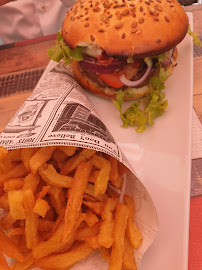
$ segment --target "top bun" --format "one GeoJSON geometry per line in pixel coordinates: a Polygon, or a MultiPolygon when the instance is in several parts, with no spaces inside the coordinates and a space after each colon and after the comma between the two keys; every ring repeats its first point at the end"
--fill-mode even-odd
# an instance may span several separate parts
{"type": "Polygon", "coordinates": [[[127,57],[131,55],[135,58],[157,55],[165,52],[176,46],[182,40],[186,34],[188,29],[188,18],[184,10],[177,0],[91,0],[78,0],[68,13],[63,23],[62,34],[65,42],[73,49],[79,46],[85,46],[98,45],[110,56],[127,57]]]}

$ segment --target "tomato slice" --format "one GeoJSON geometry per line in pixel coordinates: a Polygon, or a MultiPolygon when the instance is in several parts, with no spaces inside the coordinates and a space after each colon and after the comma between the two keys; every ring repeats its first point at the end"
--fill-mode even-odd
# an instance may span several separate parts
{"type": "Polygon", "coordinates": [[[110,86],[114,88],[119,88],[123,86],[123,84],[120,79],[120,76],[125,75],[125,76],[127,79],[131,79],[134,75],[135,76],[138,70],[140,62],[136,61],[135,62],[130,64],[126,64],[122,69],[116,72],[110,73],[105,73],[107,74],[101,73],[97,75],[106,83],[110,86]]]}

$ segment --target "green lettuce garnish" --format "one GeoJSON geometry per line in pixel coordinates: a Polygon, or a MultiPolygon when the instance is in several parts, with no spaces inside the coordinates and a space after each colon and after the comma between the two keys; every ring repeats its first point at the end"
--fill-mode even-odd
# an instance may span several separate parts
{"type": "MultiPolygon", "coordinates": [[[[158,56],[150,57],[156,59],[156,67],[159,67],[159,73],[149,78],[149,82],[150,86],[150,90],[146,98],[142,99],[138,99],[134,102],[131,105],[124,113],[122,110],[122,108],[124,97],[129,97],[133,96],[135,98],[130,92],[130,90],[126,91],[120,90],[117,93],[115,102],[113,99],[113,102],[120,114],[120,116],[123,122],[123,127],[136,126],[136,132],[141,133],[146,129],[148,125],[153,125],[155,118],[162,115],[165,111],[168,105],[168,101],[165,99],[165,95],[162,91],[165,87],[165,82],[172,73],[168,70],[164,70],[161,64],[164,60],[168,58],[168,53],[165,53],[158,56]]],[[[148,66],[151,62],[148,57],[144,59],[148,66]]]]}
{"type": "Polygon", "coordinates": [[[136,129],[137,133],[142,133],[147,127],[147,125],[153,125],[154,123],[154,119],[157,117],[162,115],[165,111],[168,105],[168,101],[166,100],[165,99],[165,94],[160,90],[155,89],[157,90],[151,88],[149,95],[145,98],[144,102],[144,107],[142,110],[140,107],[143,103],[140,99],[138,99],[134,102],[131,105],[124,113],[122,110],[123,101],[125,96],[127,96],[128,97],[132,95],[126,91],[120,90],[117,93],[115,102],[113,99],[113,102],[120,113],[120,116],[123,122],[123,127],[134,126],[138,127],[136,129]]]}
{"type": "Polygon", "coordinates": [[[74,49],[71,49],[64,41],[60,31],[58,31],[57,34],[57,44],[47,50],[48,57],[54,61],[56,62],[60,62],[62,60],[65,62],[63,63],[68,65],[72,63],[74,61],[72,60],[81,61],[83,60],[82,52],[83,50],[83,47],[79,47],[79,46],[74,49]]]}
{"type": "Polygon", "coordinates": [[[202,44],[201,40],[198,38],[199,34],[195,32],[192,31],[190,27],[190,26],[189,24],[187,33],[193,38],[193,42],[195,45],[200,47],[202,44]]]}

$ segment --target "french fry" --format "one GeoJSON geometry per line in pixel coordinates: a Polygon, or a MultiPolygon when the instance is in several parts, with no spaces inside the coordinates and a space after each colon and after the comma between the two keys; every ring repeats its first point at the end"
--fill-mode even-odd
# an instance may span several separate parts
{"type": "Polygon", "coordinates": [[[99,170],[93,170],[91,174],[90,175],[88,182],[91,183],[93,183],[94,184],[98,176],[99,172],[99,170]]]}
{"type": "Polygon", "coordinates": [[[33,212],[33,209],[35,205],[35,199],[33,193],[31,189],[29,189],[23,191],[23,200],[25,211],[25,217],[26,215],[25,224],[25,229],[26,241],[26,245],[28,249],[32,249],[33,247],[37,245],[38,241],[38,215],[33,212]]]}
{"type": "Polygon", "coordinates": [[[129,218],[128,218],[126,231],[129,239],[134,249],[137,249],[142,243],[143,239],[140,231],[134,223],[134,222],[135,205],[133,199],[128,195],[124,195],[124,201],[127,206],[128,206],[129,212],[129,218]]]}
{"type": "Polygon", "coordinates": [[[2,184],[0,187],[0,198],[4,193],[4,188],[2,184]]]}
{"type": "Polygon", "coordinates": [[[25,219],[25,213],[23,197],[23,191],[21,190],[13,190],[8,192],[8,198],[10,213],[12,218],[15,219],[25,219]]]}
{"type": "Polygon", "coordinates": [[[98,236],[96,235],[94,236],[89,236],[84,239],[85,241],[88,245],[89,246],[94,249],[97,249],[101,247],[99,243],[98,242],[98,236]]]}
{"type": "MultiPolygon", "coordinates": [[[[53,253],[54,253],[68,245],[69,241],[70,243],[73,236],[74,238],[73,234],[66,238],[64,242],[59,241],[61,240],[62,233],[64,229],[64,220],[59,226],[57,229],[53,235],[52,233],[52,237],[45,242],[42,242],[33,248],[33,255],[35,259],[39,259],[45,257],[50,254],[53,253]]],[[[78,227],[85,218],[86,216],[85,214],[81,213],[78,218],[74,232],[76,231],[78,227]]]]}
{"type": "Polygon", "coordinates": [[[125,236],[124,242],[124,246],[123,263],[123,270],[137,270],[137,269],[134,256],[134,250],[132,245],[127,236],[126,234],[125,236]]]}
{"type": "Polygon", "coordinates": [[[92,184],[88,183],[85,190],[85,194],[87,194],[95,198],[97,202],[98,201],[106,201],[108,197],[106,194],[107,193],[101,194],[99,194],[95,195],[95,186],[92,184]]]}
{"type": "Polygon", "coordinates": [[[92,163],[90,162],[81,162],[78,166],[74,176],[74,179],[69,197],[67,202],[67,206],[65,212],[65,225],[61,240],[63,241],[71,234],[74,229],[75,223],[79,216],[82,203],[83,199],[83,195],[87,185],[88,179],[92,169],[92,163]]]}
{"type": "Polygon", "coordinates": [[[22,149],[21,150],[21,159],[27,171],[30,172],[29,162],[32,156],[35,155],[35,154],[38,150],[40,148],[24,148],[22,149]]]}
{"type": "Polygon", "coordinates": [[[102,194],[104,194],[107,188],[111,166],[110,162],[104,158],[97,155],[93,155],[90,160],[96,168],[100,170],[95,181],[95,195],[102,194]]]}
{"type": "Polygon", "coordinates": [[[80,260],[81,260],[88,256],[94,249],[90,247],[85,243],[86,244],[82,244],[76,248],[66,253],[62,254],[56,254],[50,255],[46,257],[36,261],[36,265],[42,268],[54,269],[55,268],[66,268],[71,266],[80,260]]]}
{"type": "Polygon", "coordinates": [[[35,193],[40,181],[40,178],[38,174],[32,175],[34,174],[29,173],[25,178],[24,183],[22,190],[24,190],[31,189],[33,193],[34,195],[35,193]]]}
{"type": "Polygon", "coordinates": [[[18,178],[25,177],[27,174],[28,173],[26,169],[23,164],[24,163],[19,163],[10,170],[7,172],[1,175],[0,176],[0,184],[7,180],[14,178],[18,178]]]}
{"type": "Polygon", "coordinates": [[[119,199],[120,195],[120,194],[116,191],[111,187],[109,185],[106,191],[106,195],[107,193],[108,197],[119,199]]]}
{"type": "Polygon", "coordinates": [[[76,236],[76,240],[80,240],[79,241],[85,240],[86,236],[87,237],[98,235],[100,228],[101,225],[101,221],[97,222],[94,226],[88,227],[90,226],[85,226],[84,228],[77,230],[76,236]]]}
{"type": "Polygon", "coordinates": [[[113,242],[113,232],[114,224],[113,215],[113,211],[114,211],[116,206],[117,200],[112,198],[108,198],[108,199],[105,203],[103,211],[101,216],[102,220],[102,225],[101,223],[100,231],[98,236],[98,240],[99,244],[107,248],[109,248],[112,246],[113,242]]]}
{"type": "Polygon", "coordinates": [[[0,251],[0,269],[3,270],[11,270],[11,269],[8,265],[6,260],[1,250],[0,251]]]}
{"type": "Polygon", "coordinates": [[[24,184],[24,178],[14,178],[12,179],[11,179],[7,181],[4,182],[3,185],[4,190],[7,191],[17,190],[22,188],[24,184]]]}
{"type": "Polygon", "coordinates": [[[66,195],[64,189],[63,189],[59,187],[51,186],[51,187],[48,191],[48,192],[50,199],[51,202],[57,214],[59,215],[64,208],[65,208],[66,204],[66,195]]]}
{"type": "Polygon", "coordinates": [[[81,152],[75,155],[68,160],[60,172],[60,174],[64,175],[68,175],[71,172],[76,169],[81,161],[86,161],[97,152],[95,150],[87,149],[83,149],[81,152]]]}
{"type": "Polygon", "coordinates": [[[110,249],[108,249],[102,246],[100,246],[99,249],[101,255],[110,265],[111,258],[111,254],[110,249]]]}
{"type": "Polygon", "coordinates": [[[25,229],[23,228],[11,228],[13,229],[9,230],[7,235],[10,239],[11,238],[14,236],[19,235],[24,235],[25,233],[25,229]]]}
{"type": "Polygon", "coordinates": [[[120,175],[124,175],[125,174],[128,172],[129,172],[129,170],[123,163],[119,162],[118,163],[118,171],[120,175]]]}
{"type": "Polygon", "coordinates": [[[87,201],[83,201],[83,204],[93,211],[94,213],[100,216],[104,208],[104,202],[97,202],[87,201]]]}
{"type": "Polygon", "coordinates": [[[118,170],[118,160],[110,156],[109,155],[109,160],[111,165],[111,169],[109,179],[109,181],[116,182],[118,178],[119,173],[118,170]]]}
{"type": "Polygon", "coordinates": [[[38,150],[30,159],[29,162],[29,166],[31,171],[33,175],[35,175],[39,168],[50,159],[53,153],[56,148],[57,147],[51,146],[47,146],[49,147],[43,147],[38,150]]]}
{"type": "Polygon", "coordinates": [[[38,230],[41,231],[49,232],[53,230],[52,229],[55,224],[55,222],[48,219],[40,218],[39,219],[38,230]]]}
{"type": "Polygon", "coordinates": [[[51,185],[63,188],[70,188],[72,185],[73,177],[68,176],[59,174],[51,164],[46,164],[46,163],[39,168],[39,173],[42,179],[50,185],[51,185]]]}
{"type": "Polygon", "coordinates": [[[47,202],[47,201],[44,200],[40,198],[39,197],[36,201],[36,203],[33,209],[33,213],[35,213],[44,218],[47,212],[50,208],[50,207],[47,202]]]}
{"type": "Polygon", "coordinates": [[[7,230],[15,223],[16,219],[12,218],[11,214],[9,211],[7,214],[0,219],[0,226],[3,230],[7,230]]]}
{"type": "Polygon", "coordinates": [[[117,181],[111,182],[110,182],[112,186],[113,186],[117,189],[121,190],[122,188],[124,179],[123,176],[119,175],[118,176],[117,181]]]}
{"type": "Polygon", "coordinates": [[[85,201],[96,202],[96,200],[93,196],[86,194],[84,194],[83,198],[85,201]]]}
{"type": "Polygon", "coordinates": [[[51,187],[52,186],[43,186],[41,191],[36,194],[35,195],[36,200],[37,199],[40,198],[41,199],[45,197],[51,187]]]}
{"type": "Polygon", "coordinates": [[[8,198],[8,194],[6,191],[0,198],[0,208],[2,208],[6,211],[9,211],[9,205],[8,198]]]}
{"type": "Polygon", "coordinates": [[[123,257],[124,249],[124,242],[126,227],[129,214],[129,211],[127,206],[122,204],[118,202],[116,206],[114,222],[114,239],[112,247],[111,258],[109,270],[121,270],[122,268],[123,257]]]}
{"type": "Polygon", "coordinates": [[[87,209],[86,213],[86,217],[85,221],[89,227],[94,226],[99,220],[96,215],[91,211],[93,210],[87,209]]]}
{"type": "Polygon", "coordinates": [[[62,163],[67,159],[67,155],[57,147],[57,148],[54,152],[52,156],[54,160],[58,163],[59,163],[63,162],[62,163]]]}
{"type": "Polygon", "coordinates": [[[23,149],[14,149],[10,151],[9,150],[7,158],[12,160],[13,161],[21,161],[21,150],[23,149]]]}
{"type": "Polygon", "coordinates": [[[1,146],[0,147],[0,161],[5,160],[7,158],[8,154],[8,150],[1,146]]]}
{"type": "Polygon", "coordinates": [[[76,152],[78,149],[78,147],[70,146],[57,146],[57,149],[63,152],[63,154],[64,152],[66,156],[73,156],[76,152]]]}
{"type": "Polygon", "coordinates": [[[12,265],[12,270],[27,270],[34,266],[34,259],[31,251],[29,254],[27,254],[23,262],[18,262],[12,265]]]}
{"type": "Polygon", "coordinates": [[[0,228],[0,250],[1,250],[9,257],[15,258],[18,261],[22,262],[24,260],[24,256],[22,254],[19,250],[13,243],[4,233],[0,228]]]}

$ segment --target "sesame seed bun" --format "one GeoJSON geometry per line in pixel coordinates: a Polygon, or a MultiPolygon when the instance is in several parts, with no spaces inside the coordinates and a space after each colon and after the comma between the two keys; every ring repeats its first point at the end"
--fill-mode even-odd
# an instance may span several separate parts
{"type": "Polygon", "coordinates": [[[188,27],[188,18],[184,10],[177,0],[91,0],[79,0],[68,13],[63,23],[62,34],[65,42],[73,49],[79,46],[89,46],[93,44],[100,46],[109,56],[127,57],[131,55],[135,58],[157,55],[165,52],[176,46],[186,35],[188,27]]]}

